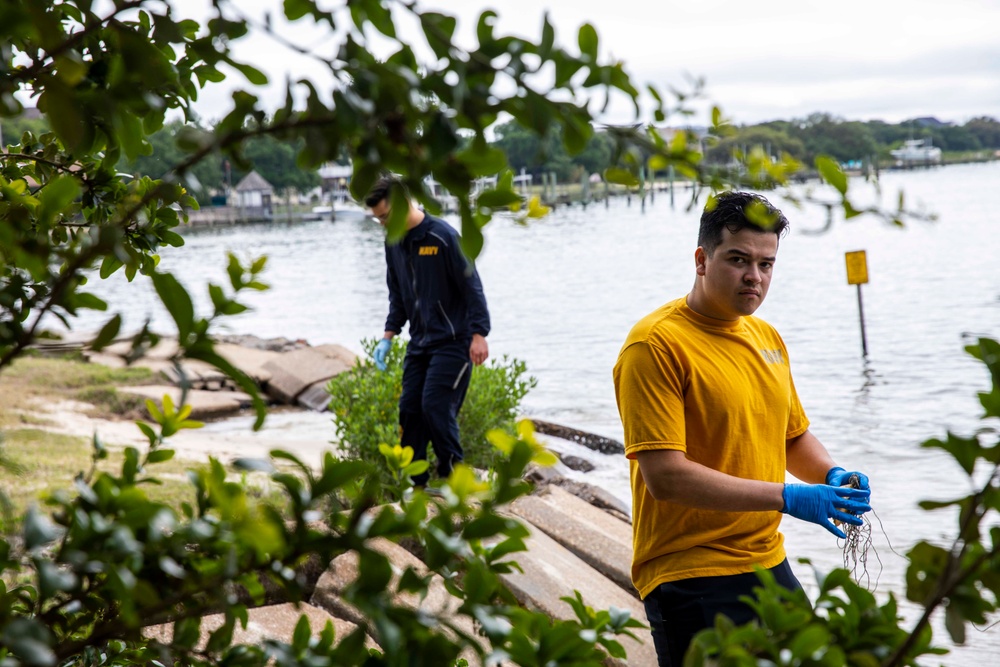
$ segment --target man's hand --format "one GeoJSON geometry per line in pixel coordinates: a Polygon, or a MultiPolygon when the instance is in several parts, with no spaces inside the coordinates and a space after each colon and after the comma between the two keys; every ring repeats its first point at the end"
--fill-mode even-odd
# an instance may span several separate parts
{"type": "Polygon", "coordinates": [[[840,467],[834,467],[827,472],[826,479],[826,484],[832,486],[845,486],[849,484],[852,475],[857,475],[859,486],[858,488],[865,490],[870,490],[868,477],[864,474],[859,472],[849,472],[840,467]]]}
{"type": "Polygon", "coordinates": [[[822,526],[841,539],[846,539],[845,533],[830,522],[831,518],[841,522],[856,525],[862,525],[862,521],[858,516],[872,509],[868,501],[870,495],[870,490],[824,485],[786,484],[782,494],[784,505],[781,511],[799,519],[815,523],[822,526]]]}
{"type": "Polygon", "coordinates": [[[377,344],[373,352],[373,356],[375,363],[379,370],[384,371],[388,368],[387,367],[385,360],[388,353],[391,348],[391,338],[382,338],[377,344]]]}
{"type": "Polygon", "coordinates": [[[476,365],[480,365],[486,361],[489,355],[487,342],[485,337],[479,334],[473,334],[470,349],[470,360],[476,365]]]}

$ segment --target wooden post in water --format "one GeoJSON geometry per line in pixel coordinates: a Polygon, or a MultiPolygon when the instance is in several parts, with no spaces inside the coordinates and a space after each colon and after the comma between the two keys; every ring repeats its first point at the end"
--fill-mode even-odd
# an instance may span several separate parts
{"type": "Polygon", "coordinates": [[[867,359],[868,353],[864,317],[861,285],[868,282],[868,274],[866,258],[866,252],[863,250],[845,253],[845,258],[847,270],[848,284],[853,284],[857,286],[857,292],[863,357],[867,359]]]}
{"type": "Polygon", "coordinates": [[[646,204],[646,195],[645,172],[645,167],[640,165],[639,176],[639,195],[641,199],[641,209],[644,213],[646,204]]]}
{"type": "Polygon", "coordinates": [[[674,205],[674,186],[675,174],[674,167],[671,163],[668,168],[669,187],[670,201],[671,209],[674,205]]]}

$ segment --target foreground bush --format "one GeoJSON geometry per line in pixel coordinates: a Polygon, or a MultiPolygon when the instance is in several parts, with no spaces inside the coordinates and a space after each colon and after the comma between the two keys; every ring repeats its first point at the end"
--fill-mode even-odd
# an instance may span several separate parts
{"type": "MultiPolygon", "coordinates": [[[[372,363],[360,363],[352,369],[333,378],[328,386],[339,445],[345,457],[366,461],[378,467],[383,481],[388,482],[389,478],[379,447],[384,444],[393,445],[399,443],[398,409],[406,344],[396,337],[386,361],[388,370],[382,372],[372,363]]],[[[504,356],[473,368],[469,389],[459,416],[460,439],[465,452],[465,463],[476,468],[490,469],[495,461],[498,452],[489,442],[487,434],[494,429],[513,430],[521,401],[537,383],[534,377],[526,376],[526,365],[521,361],[504,356]]],[[[365,353],[370,356],[378,339],[367,339],[361,342],[365,353]]],[[[427,455],[433,458],[433,451],[429,446],[427,455]]]]}
{"type": "Polygon", "coordinates": [[[517,567],[511,556],[525,549],[526,528],[500,509],[531,489],[521,478],[528,464],[551,462],[552,456],[534,441],[527,421],[516,436],[496,432],[490,437],[502,451],[488,480],[480,480],[468,466],[458,465],[437,500],[410,488],[407,475],[414,467],[411,449],[384,446],[385,463],[396,482],[383,490],[365,462],[337,460],[328,453],[318,471],[307,467],[287,452],[274,451],[268,459],[237,461],[240,470],[266,472],[284,495],[277,503],[255,497],[243,483],[233,482],[220,462],[190,473],[190,495],[180,508],[150,500],[144,489],[158,481],[149,473],[173,455],[163,439],[180,429],[200,426],[187,419],[188,407],[175,408],[165,397],[162,410],[150,405],[156,424],[139,424],[150,441],[145,451],[129,447],[119,470],[101,470],[108,451],[94,438],[94,468],[78,477],[74,489],[53,493],[46,510],[30,508],[15,534],[7,524],[0,536],[0,661],[4,667],[74,665],[208,665],[333,667],[395,665],[438,667],[463,664],[458,654],[472,649],[483,664],[600,666],[609,655],[626,657],[617,637],[641,625],[621,610],[594,611],[578,593],[567,599],[578,618],[563,622],[519,606],[499,577],[517,567]],[[231,643],[236,623],[247,624],[247,607],[268,603],[305,600],[310,596],[309,564],[323,568],[335,558],[349,552],[358,555],[358,577],[342,594],[366,619],[351,634],[336,636],[332,623],[315,629],[302,617],[290,643],[268,640],[249,646],[231,643]],[[409,570],[394,578],[390,561],[377,550],[378,538],[397,540],[405,537],[419,545],[428,570],[441,576],[448,591],[462,602],[448,617],[396,603],[402,593],[426,595],[432,579],[409,570]],[[199,644],[201,616],[222,612],[227,620],[199,644]],[[173,623],[172,639],[165,643],[142,636],[143,626],[173,623]],[[471,638],[456,627],[455,616],[463,616],[475,624],[481,637],[471,638]],[[395,504],[376,507],[375,497],[388,492],[395,504]],[[375,637],[381,650],[368,650],[365,636],[375,637]]]}
{"type": "Polygon", "coordinates": [[[1000,435],[995,425],[1000,417],[1000,342],[983,338],[966,350],[985,364],[992,378],[992,389],[978,394],[987,424],[966,438],[949,432],[945,437],[928,439],[922,447],[946,450],[969,477],[970,494],[947,501],[921,501],[920,506],[929,512],[949,508],[959,516],[956,537],[950,547],[926,540],[919,541],[909,550],[905,586],[906,599],[924,608],[913,626],[904,625],[895,595],[891,593],[882,602],[852,579],[849,571],[840,567],[828,572],[815,571],[820,593],[813,603],[802,590],[790,592],[777,585],[767,572],[763,572],[759,601],[750,601],[762,620],[738,628],[721,616],[713,628],[699,633],[687,654],[683,666],[754,667],[761,665],[798,665],[806,667],[893,667],[923,664],[950,664],[920,657],[946,654],[948,650],[935,645],[930,619],[941,612],[951,640],[958,644],[965,643],[967,624],[986,625],[995,620],[1000,604],[1000,435]]]}

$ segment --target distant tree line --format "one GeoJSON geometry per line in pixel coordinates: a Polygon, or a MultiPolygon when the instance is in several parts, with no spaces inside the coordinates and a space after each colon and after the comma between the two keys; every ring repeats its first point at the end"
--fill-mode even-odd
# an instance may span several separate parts
{"type": "Polygon", "coordinates": [[[945,124],[931,118],[914,119],[895,124],[877,120],[869,121],[849,121],[824,113],[815,113],[802,120],[776,121],[736,127],[732,134],[707,151],[706,157],[709,162],[727,162],[735,151],[747,150],[755,146],[762,146],[774,156],[784,152],[805,163],[812,163],[818,155],[828,155],[843,163],[877,157],[884,160],[890,159],[889,151],[909,139],[930,139],[934,145],[948,152],[958,152],[1000,149],[1000,122],[991,117],[977,117],[962,125],[945,124]]]}
{"type": "MultiPolygon", "coordinates": [[[[734,154],[760,147],[774,157],[786,154],[809,165],[820,155],[828,155],[843,163],[877,158],[885,163],[892,161],[889,151],[909,139],[930,139],[934,145],[947,152],[988,151],[1000,150],[1000,121],[988,116],[977,117],[961,125],[943,123],[932,118],[914,119],[895,124],[878,121],[848,121],[826,113],[814,113],[803,119],[771,121],[759,124],[735,126],[727,137],[705,148],[706,161],[713,164],[729,163],[734,154]]],[[[570,156],[557,123],[544,137],[512,120],[495,127],[493,144],[504,151],[515,172],[523,170],[539,179],[542,174],[554,174],[560,182],[577,182],[590,174],[601,173],[614,162],[614,141],[606,132],[593,132],[582,152],[570,156]]],[[[234,185],[253,167],[280,193],[305,192],[317,186],[321,180],[315,171],[301,169],[296,162],[301,140],[286,141],[266,135],[255,137],[245,144],[245,165],[227,164],[219,154],[210,155],[191,170],[193,181],[190,191],[203,204],[209,203],[212,193],[219,193],[234,185]]],[[[120,171],[138,176],[160,177],[185,154],[178,143],[185,125],[174,121],[148,137],[153,152],[120,164],[120,171]]],[[[43,118],[4,119],[2,128],[5,142],[17,141],[25,130],[38,134],[49,130],[43,118]]]]}
{"type": "MultiPolygon", "coordinates": [[[[242,151],[245,163],[236,165],[216,153],[210,154],[193,167],[188,175],[188,190],[202,205],[209,204],[213,193],[225,193],[228,186],[235,186],[252,168],[273,186],[276,192],[286,194],[291,191],[306,192],[320,184],[320,177],[315,170],[301,169],[295,159],[301,150],[303,139],[285,140],[268,135],[259,135],[247,141],[242,151]]],[[[184,142],[196,140],[199,129],[178,121],[165,124],[160,130],[146,136],[153,150],[147,155],[140,155],[130,162],[123,157],[118,166],[118,172],[158,179],[164,176],[171,167],[181,162],[188,153],[182,147],[184,142]],[[189,131],[186,137],[183,130],[189,131]]],[[[44,118],[21,117],[3,120],[2,129],[4,143],[18,143],[24,132],[28,131],[37,136],[50,130],[44,118]]]]}
{"type": "MultiPolygon", "coordinates": [[[[930,118],[909,120],[896,124],[879,121],[849,121],[824,113],[815,113],[803,119],[773,121],[752,125],[735,126],[727,137],[704,149],[708,163],[719,164],[729,162],[735,153],[746,152],[759,146],[775,158],[786,154],[803,163],[812,164],[818,155],[828,155],[843,163],[877,158],[885,163],[892,160],[889,151],[910,139],[929,139],[944,151],[957,152],[1000,149],[1000,121],[991,117],[977,117],[962,125],[945,124],[930,118]]],[[[512,122],[496,127],[494,143],[507,153],[510,164],[517,170],[523,169],[537,177],[544,173],[554,173],[561,182],[578,181],[583,174],[600,173],[611,163],[614,143],[605,132],[595,132],[582,153],[571,157],[562,142],[560,132],[555,128],[544,138],[512,122]]]]}

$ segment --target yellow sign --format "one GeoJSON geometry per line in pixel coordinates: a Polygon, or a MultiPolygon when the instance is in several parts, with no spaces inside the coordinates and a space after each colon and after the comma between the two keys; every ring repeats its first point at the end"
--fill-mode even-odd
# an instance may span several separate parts
{"type": "Polygon", "coordinates": [[[845,255],[847,271],[848,284],[852,285],[857,284],[863,284],[868,282],[868,272],[866,258],[866,253],[863,249],[859,251],[847,252],[845,255]]]}

